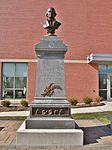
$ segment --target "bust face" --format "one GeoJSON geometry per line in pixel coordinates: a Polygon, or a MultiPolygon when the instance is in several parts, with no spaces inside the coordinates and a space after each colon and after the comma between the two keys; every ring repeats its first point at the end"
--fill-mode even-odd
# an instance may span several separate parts
{"type": "Polygon", "coordinates": [[[50,18],[54,18],[56,15],[55,9],[51,7],[52,8],[48,8],[46,14],[46,15],[50,20],[50,18]]]}
{"type": "Polygon", "coordinates": [[[46,28],[47,30],[47,34],[50,36],[54,36],[55,30],[58,29],[61,24],[60,22],[59,22],[55,19],[56,13],[55,9],[53,7],[49,7],[51,8],[48,8],[46,14],[47,18],[45,22],[42,23],[42,24],[45,30],[46,28]]]}

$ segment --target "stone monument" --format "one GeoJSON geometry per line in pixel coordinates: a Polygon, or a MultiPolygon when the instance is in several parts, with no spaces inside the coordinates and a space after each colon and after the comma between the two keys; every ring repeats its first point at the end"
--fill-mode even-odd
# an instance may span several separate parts
{"type": "Polygon", "coordinates": [[[46,21],[42,23],[43,27],[47,30],[47,35],[42,38],[39,44],[38,43],[35,47],[36,54],[38,58],[38,67],[36,87],[36,94],[34,100],[30,106],[30,115],[21,126],[18,130],[17,133],[17,144],[20,145],[26,145],[49,146],[54,146],[77,145],[83,145],[83,134],[82,130],[78,129],[75,129],[75,122],[73,118],[72,120],[71,113],[70,103],[67,101],[65,88],[64,67],[64,56],[67,51],[67,47],[60,38],[55,35],[55,30],[58,29],[61,24],[62,23],[58,22],[55,18],[56,14],[56,12],[54,8],[49,8],[46,13],[47,19],[46,21]]]}

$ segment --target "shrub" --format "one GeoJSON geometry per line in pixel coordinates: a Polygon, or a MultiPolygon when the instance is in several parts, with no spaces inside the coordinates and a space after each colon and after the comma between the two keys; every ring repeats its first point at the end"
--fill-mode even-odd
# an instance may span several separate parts
{"type": "Polygon", "coordinates": [[[24,107],[28,107],[28,102],[25,100],[21,100],[20,104],[24,107]]]}
{"type": "Polygon", "coordinates": [[[1,105],[5,107],[9,107],[11,103],[9,100],[3,100],[2,102],[1,100],[1,105]]]}
{"type": "Polygon", "coordinates": [[[101,100],[102,102],[103,98],[104,97],[97,96],[96,98],[96,102],[99,103],[100,103],[101,100]]]}
{"type": "Polygon", "coordinates": [[[79,102],[78,101],[76,97],[73,97],[69,99],[69,100],[71,104],[72,105],[77,106],[75,105],[79,102]]]}
{"type": "Polygon", "coordinates": [[[91,98],[87,96],[88,97],[84,97],[83,100],[85,104],[90,104],[92,102],[92,98],[91,98]]]}

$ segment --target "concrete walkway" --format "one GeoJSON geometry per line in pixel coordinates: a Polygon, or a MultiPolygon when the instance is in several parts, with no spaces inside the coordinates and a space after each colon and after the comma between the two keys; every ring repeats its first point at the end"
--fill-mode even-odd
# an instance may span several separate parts
{"type": "Polygon", "coordinates": [[[106,101],[102,103],[106,103],[104,104],[106,105],[93,107],[79,108],[75,108],[71,110],[71,112],[72,114],[77,113],[86,113],[99,112],[112,111],[112,102],[107,101],[109,102],[106,101]]]}
{"type": "Polygon", "coordinates": [[[105,125],[100,122],[101,121],[95,120],[75,120],[77,125],[76,128],[81,128],[84,132],[84,146],[48,146],[50,145],[46,146],[24,146],[16,145],[16,132],[19,127],[22,123],[24,121],[1,120],[0,121],[0,130],[1,128],[0,135],[0,150],[112,150],[112,130],[111,130],[105,125]]]}
{"type": "MultiPolygon", "coordinates": [[[[112,102],[105,102],[107,101],[103,102],[106,104],[103,106],[90,107],[82,108],[72,108],[71,111],[72,114],[77,113],[86,113],[97,112],[112,111],[112,102]]],[[[0,117],[3,116],[28,116],[29,115],[29,111],[12,111],[10,112],[0,112],[0,117]]]]}
{"type": "Polygon", "coordinates": [[[0,112],[0,117],[5,116],[3,117],[13,116],[11,117],[16,116],[28,116],[29,115],[29,111],[10,111],[8,112],[0,112]]]}

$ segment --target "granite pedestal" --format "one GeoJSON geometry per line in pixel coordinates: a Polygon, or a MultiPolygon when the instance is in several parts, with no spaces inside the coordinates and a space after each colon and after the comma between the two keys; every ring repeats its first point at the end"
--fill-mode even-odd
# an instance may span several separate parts
{"type": "Polygon", "coordinates": [[[26,129],[25,126],[25,121],[20,127],[17,132],[17,141],[16,141],[18,145],[29,146],[49,146],[49,147],[55,146],[57,147],[62,146],[66,147],[64,146],[82,145],[83,145],[83,131],[78,129],[26,129]]]}
{"type": "Polygon", "coordinates": [[[65,88],[64,67],[64,56],[67,51],[67,48],[65,44],[56,36],[45,36],[41,39],[40,43],[35,46],[35,50],[38,58],[38,70],[36,86],[36,95],[33,102],[30,106],[30,116],[26,119],[24,123],[19,129],[17,132],[17,144],[22,145],[48,145],[52,145],[50,146],[57,145],[83,145],[83,134],[82,130],[79,130],[75,129],[75,121],[71,117],[70,103],[67,101],[65,88]],[[44,98],[42,95],[45,91],[46,87],[48,87],[52,83],[57,86],[55,87],[61,87],[59,88],[55,88],[51,96],[47,95],[44,98]]]}

